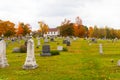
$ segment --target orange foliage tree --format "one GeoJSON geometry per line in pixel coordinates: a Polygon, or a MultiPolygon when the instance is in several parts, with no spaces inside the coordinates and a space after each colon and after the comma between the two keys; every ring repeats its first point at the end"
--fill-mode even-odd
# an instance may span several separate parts
{"type": "Polygon", "coordinates": [[[41,34],[42,36],[48,32],[48,28],[49,28],[47,24],[46,25],[43,21],[39,21],[38,23],[40,27],[40,29],[38,30],[41,34]]]}
{"type": "Polygon", "coordinates": [[[25,36],[25,35],[30,33],[31,32],[30,25],[29,24],[19,23],[17,30],[17,36],[25,36]]]}
{"type": "Polygon", "coordinates": [[[93,28],[94,27],[90,26],[88,32],[88,36],[91,37],[92,37],[93,32],[93,28]]]}
{"type": "Polygon", "coordinates": [[[75,21],[76,19],[76,24],[75,22],[73,27],[74,29],[74,36],[82,37],[86,37],[84,36],[88,34],[85,33],[87,33],[87,29],[86,28],[82,23],[82,19],[80,17],[76,17],[75,21]]]}
{"type": "Polygon", "coordinates": [[[15,27],[14,29],[15,24],[9,21],[6,21],[0,20],[0,35],[4,34],[4,35],[8,37],[9,36],[13,36],[15,33],[15,27]]]}

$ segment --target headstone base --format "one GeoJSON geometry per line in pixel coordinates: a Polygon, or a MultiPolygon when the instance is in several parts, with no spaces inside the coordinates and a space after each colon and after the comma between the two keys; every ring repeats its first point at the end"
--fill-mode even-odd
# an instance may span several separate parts
{"type": "Polygon", "coordinates": [[[38,65],[23,65],[23,69],[27,69],[26,70],[30,69],[34,69],[38,67],[38,65]]]}
{"type": "Polygon", "coordinates": [[[41,56],[51,56],[51,53],[42,53],[41,56]]]}
{"type": "Polygon", "coordinates": [[[5,64],[7,65],[0,65],[0,68],[4,68],[9,66],[9,64],[5,64]]]}

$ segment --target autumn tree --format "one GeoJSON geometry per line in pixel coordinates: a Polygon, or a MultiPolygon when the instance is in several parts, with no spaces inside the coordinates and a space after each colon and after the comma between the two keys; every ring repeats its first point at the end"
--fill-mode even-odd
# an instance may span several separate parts
{"type": "Polygon", "coordinates": [[[88,31],[88,35],[91,39],[93,32],[93,28],[94,27],[90,26],[88,31]]]}
{"type": "Polygon", "coordinates": [[[49,28],[47,24],[46,25],[43,21],[39,21],[38,23],[40,27],[41,28],[37,31],[40,31],[42,36],[48,32],[48,28],[49,28]]]}
{"type": "Polygon", "coordinates": [[[9,36],[13,36],[15,33],[15,27],[14,29],[15,24],[9,21],[4,21],[0,20],[0,35],[4,34],[4,35],[8,37],[9,36]]]}
{"type": "Polygon", "coordinates": [[[17,31],[17,35],[20,36],[25,36],[25,35],[30,33],[31,32],[30,25],[29,24],[25,24],[22,22],[21,21],[18,25],[17,31]]]}
{"type": "Polygon", "coordinates": [[[88,29],[86,25],[85,27],[82,23],[82,19],[80,17],[76,17],[75,21],[76,21],[74,24],[73,29],[74,27],[74,36],[83,37],[87,37],[88,35],[88,29]]]}
{"type": "Polygon", "coordinates": [[[65,36],[73,36],[74,34],[73,25],[75,24],[72,23],[68,23],[70,24],[67,24],[60,26],[60,35],[65,36]]]}
{"type": "Polygon", "coordinates": [[[74,23],[71,23],[70,20],[64,19],[64,20],[61,24],[61,26],[59,26],[60,31],[60,35],[65,36],[73,36],[74,34],[74,28],[73,30],[74,23]]]}

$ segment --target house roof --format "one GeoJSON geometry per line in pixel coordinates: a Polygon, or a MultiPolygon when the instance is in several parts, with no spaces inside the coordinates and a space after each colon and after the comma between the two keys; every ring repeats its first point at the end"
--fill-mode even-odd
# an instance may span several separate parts
{"type": "Polygon", "coordinates": [[[49,28],[49,31],[52,32],[58,31],[58,29],[56,28],[49,28]]]}

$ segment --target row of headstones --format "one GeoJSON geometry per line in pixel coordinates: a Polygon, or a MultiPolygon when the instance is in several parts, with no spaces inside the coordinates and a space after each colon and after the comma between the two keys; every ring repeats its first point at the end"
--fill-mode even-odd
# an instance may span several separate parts
{"type": "MultiPolygon", "coordinates": [[[[35,59],[34,52],[34,42],[31,35],[30,37],[29,35],[27,42],[27,54],[25,62],[23,66],[23,69],[34,69],[38,67],[38,66],[35,59]]],[[[0,48],[1,46],[0,51],[0,67],[3,68],[9,66],[8,61],[7,63],[6,52],[6,43],[3,38],[2,40],[1,38],[0,44],[0,48]]],[[[42,54],[40,55],[45,56],[47,55],[48,56],[52,55],[50,53],[50,46],[48,45],[43,45],[42,49],[43,47],[42,54]]],[[[70,43],[70,39],[68,37],[65,41],[65,45],[66,43],[69,47],[70,43]]],[[[59,47],[56,49],[61,50],[64,48],[62,46],[57,46],[59,47]]],[[[38,45],[40,45],[40,39],[38,39],[39,41],[38,40],[38,45]]],[[[45,42],[47,42],[47,39],[46,41],[47,38],[45,38],[45,42]]]]}
{"type": "MultiPolygon", "coordinates": [[[[34,42],[31,35],[30,37],[29,35],[27,42],[27,54],[25,62],[23,66],[23,69],[34,69],[38,67],[38,66],[35,59],[34,52],[34,42]]],[[[3,68],[9,66],[8,61],[7,63],[6,52],[6,43],[3,38],[0,42],[0,67],[3,68]]],[[[51,55],[50,52],[50,46],[46,44],[44,45],[43,46],[42,54],[40,55],[45,56],[50,56],[51,55]]],[[[61,46],[57,47],[60,49],[58,50],[62,50],[63,47],[61,46]]]]}
{"type": "MultiPolygon", "coordinates": [[[[99,51],[100,55],[103,55],[103,48],[102,44],[99,44],[99,51]]],[[[120,60],[118,60],[117,65],[120,66],[120,60]]],[[[110,61],[113,62],[113,59],[110,61]]]]}
{"type": "MultiPolygon", "coordinates": [[[[102,38],[104,39],[98,39],[99,40],[106,40],[110,42],[110,41],[113,42],[117,42],[118,40],[118,38],[110,39],[106,39],[102,38]]],[[[88,42],[95,43],[97,43],[97,40],[96,38],[88,38],[88,40],[87,38],[88,42]]]]}
{"type": "MultiPolygon", "coordinates": [[[[37,66],[34,54],[34,41],[32,40],[32,36],[29,36],[29,38],[27,44],[27,56],[25,62],[23,66],[23,69],[34,69],[38,67],[38,64],[37,66]]],[[[7,63],[6,52],[6,43],[3,38],[0,42],[0,67],[3,68],[9,66],[8,61],[7,63]]]]}

